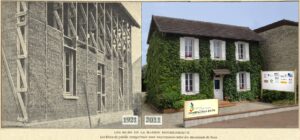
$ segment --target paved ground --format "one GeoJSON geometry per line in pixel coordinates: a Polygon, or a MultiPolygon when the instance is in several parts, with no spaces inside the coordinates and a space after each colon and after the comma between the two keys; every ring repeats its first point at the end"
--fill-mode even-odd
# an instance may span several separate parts
{"type": "MultiPolygon", "coordinates": [[[[151,115],[158,115],[162,116],[163,124],[164,125],[154,126],[145,126],[144,124],[144,120],[140,120],[139,125],[137,126],[128,126],[130,125],[125,126],[121,124],[121,122],[106,125],[99,127],[102,128],[123,128],[121,129],[128,128],[160,128],[158,129],[165,128],[183,128],[183,112],[171,113],[166,114],[159,113],[149,106],[145,104],[142,107],[142,115],[140,116],[151,115]]],[[[224,114],[240,112],[245,111],[255,110],[262,109],[272,108],[276,107],[270,104],[255,102],[241,102],[243,103],[239,103],[234,106],[230,107],[220,108],[219,113],[220,114],[224,114]]]]}
{"type": "Polygon", "coordinates": [[[298,110],[293,110],[295,111],[290,111],[277,113],[264,115],[260,116],[254,117],[245,118],[232,120],[207,124],[201,125],[194,128],[298,128],[298,110]]]}

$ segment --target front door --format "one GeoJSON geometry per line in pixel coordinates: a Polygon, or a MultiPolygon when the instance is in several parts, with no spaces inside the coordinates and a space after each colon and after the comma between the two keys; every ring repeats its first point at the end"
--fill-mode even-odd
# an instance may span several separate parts
{"type": "Polygon", "coordinates": [[[215,75],[214,78],[214,98],[216,99],[223,100],[223,78],[219,75],[215,75]]]}

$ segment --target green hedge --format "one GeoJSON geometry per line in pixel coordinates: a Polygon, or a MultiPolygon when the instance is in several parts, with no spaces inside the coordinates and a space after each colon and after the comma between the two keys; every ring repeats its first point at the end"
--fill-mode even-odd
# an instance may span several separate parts
{"type": "Polygon", "coordinates": [[[284,100],[294,100],[295,94],[294,92],[285,92],[277,91],[263,90],[262,99],[262,101],[271,103],[275,101],[284,100]]]}
{"type": "Polygon", "coordinates": [[[230,101],[245,100],[255,100],[260,94],[260,73],[262,62],[260,50],[257,42],[250,42],[250,61],[246,62],[237,62],[235,59],[235,51],[234,40],[226,40],[226,61],[212,61],[210,57],[209,38],[199,38],[199,43],[200,59],[189,61],[181,60],[179,54],[180,47],[179,36],[162,34],[157,32],[154,32],[151,37],[147,54],[147,70],[145,79],[145,83],[147,84],[147,101],[160,109],[173,108],[177,109],[183,107],[184,100],[203,99],[213,98],[213,69],[218,69],[225,68],[230,70],[231,74],[224,76],[224,83],[223,87],[224,97],[230,101]],[[192,95],[181,95],[180,84],[180,77],[181,73],[185,73],[187,72],[199,73],[200,79],[200,94],[192,95]],[[250,72],[251,78],[251,91],[238,93],[236,89],[236,73],[240,71],[245,71],[250,72]]]}

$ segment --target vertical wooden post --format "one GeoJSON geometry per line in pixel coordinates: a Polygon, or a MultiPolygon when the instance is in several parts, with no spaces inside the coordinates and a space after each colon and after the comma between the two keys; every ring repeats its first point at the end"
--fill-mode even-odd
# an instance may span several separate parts
{"type": "Polygon", "coordinates": [[[298,94],[297,87],[298,82],[297,75],[297,71],[295,68],[294,73],[294,90],[295,98],[294,96],[295,104],[297,104],[297,92],[298,94]]]}
{"type": "Polygon", "coordinates": [[[262,100],[263,96],[262,98],[263,92],[263,85],[262,87],[263,81],[263,80],[262,76],[263,78],[262,73],[263,72],[262,69],[260,73],[262,74],[260,74],[261,80],[261,91],[260,98],[261,102],[262,100]]]}

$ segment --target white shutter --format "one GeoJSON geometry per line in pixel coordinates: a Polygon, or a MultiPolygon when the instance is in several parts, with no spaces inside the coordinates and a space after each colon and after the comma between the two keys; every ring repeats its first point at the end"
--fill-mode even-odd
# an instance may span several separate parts
{"type": "Polygon", "coordinates": [[[181,94],[186,94],[185,91],[185,73],[182,73],[181,76],[181,94]]]}
{"type": "Polygon", "coordinates": [[[221,46],[222,53],[222,60],[226,60],[226,42],[224,41],[223,40],[221,45],[222,47],[221,46]]]}
{"type": "Polygon", "coordinates": [[[210,40],[210,52],[211,58],[213,61],[214,57],[214,40],[210,40]]]}
{"type": "Polygon", "coordinates": [[[194,80],[193,84],[194,83],[193,87],[195,88],[193,88],[194,90],[195,95],[197,93],[199,93],[199,83],[200,85],[199,80],[199,74],[198,73],[194,73],[193,76],[193,82],[194,80]]]}
{"type": "Polygon", "coordinates": [[[239,60],[238,53],[238,42],[235,42],[235,54],[236,60],[239,60]]]}
{"type": "Polygon", "coordinates": [[[240,86],[239,79],[239,73],[237,73],[236,76],[236,81],[237,91],[240,91],[240,87],[239,89],[240,86]]]}
{"type": "Polygon", "coordinates": [[[194,42],[193,46],[194,44],[193,49],[193,58],[195,59],[199,59],[199,39],[195,38],[194,41],[194,42]]]}
{"type": "Polygon", "coordinates": [[[250,60],[249,53],[250,53],[249,50],[249,43],[245,43],[245,48],[246,56],[246,60],[249,61],[250,60]]]}
{"type": "Polygon", "coordinates": [[[250,77],[251,79],[250,74],[248,71],[246,74],[247,84],[246,82],[247,86],[246,90],[247,88],[247,90],[251,90],[251,82],[250,77]]]}
{"type": "Polygon", "coordinates": [[[184,59],[185,57],[185,38],[184,37],[180,37],[180,59],[184,59]]]}

